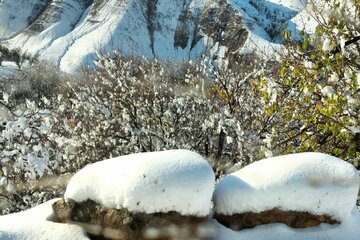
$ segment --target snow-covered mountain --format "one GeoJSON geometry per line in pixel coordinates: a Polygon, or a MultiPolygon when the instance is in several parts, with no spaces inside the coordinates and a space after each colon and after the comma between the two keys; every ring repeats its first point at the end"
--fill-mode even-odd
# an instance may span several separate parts
{"type": "Polygon", "coordinates": [[[257,50],[268,52],[270,43],[275,48],[279,42],[280,30],[285,22],[290,30],[297,31],[302,28],[304,23],[309,21],[307,10],[307,0],[141,0],[31,0],[0,0],[0,42],[11,49],[20,48],[23,53],[54,61],[65,71],[73,72],[83,65],[94,65],[93,60],[99,55],[117,49],[126,54],[144,56],[148,58],[162,58],[182,60],[196,59],[204,55],[225,63],[234,56],[242,52],[257,50]]]}

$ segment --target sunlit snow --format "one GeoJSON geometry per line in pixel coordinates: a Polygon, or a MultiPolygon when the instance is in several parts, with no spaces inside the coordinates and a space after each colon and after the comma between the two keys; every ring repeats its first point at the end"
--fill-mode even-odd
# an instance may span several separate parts
{"type": "Polygon", "coordinates": [[[226,214],[249,212],[258,212],[272,209],[276,207],[283,210],[306,211],[317,215],[328,214],[339,220],[345,219],[355,207],[359,186],[359,176],[357,170],[350,164],[337,158],[325,154],[317,153],[302,153],[280,156],[258,161],[243,168],[238,171],[223,178],[219,183],[214,193],[215,211],[226,214]]]}
{"type": "Polygon", "coordinates": [[[50,221],[52,213],[52,209],[51,204],[59,199],[54,199],[50,201],[33,208],[26,211],[3,216],[0,217],[0,240],[38,240],[42,239],[57,240],[65,240],[69,239],[76,240],[85,240],[89,239],[81,227],[74,225],[57,223],[50,221]]]}
{"type": "Polygon", "coordinates": [[[210,211],[212,194],[215,186],[215,177],[212,169],[208,162],[198,154],[187,150],[170,150],[159,152],[134,154],[98,162],[88,166],[78,172],[71,180],[65,192],[65,197],[70,198],[78,202],[91,199],[110,208],[127,208],[132,211],[137,211],[149,213],[176,211],[184,215],[207,216],[210,211]]]}

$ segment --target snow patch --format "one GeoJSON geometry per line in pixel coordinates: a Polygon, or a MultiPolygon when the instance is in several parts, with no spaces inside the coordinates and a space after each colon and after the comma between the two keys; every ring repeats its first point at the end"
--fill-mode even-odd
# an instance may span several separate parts
{"type": "Polygon", "coordinates": [[[54,199],[29,210],[13,214],[2,216],[0,216],[0,240],[28,240],[41,239],[62,240],[66,239],[81,240],[87,240],[89,239],[82,228],[75,225],[56,223],[46,219],[52,218],[52,204],[60,199],[54,199]]]}

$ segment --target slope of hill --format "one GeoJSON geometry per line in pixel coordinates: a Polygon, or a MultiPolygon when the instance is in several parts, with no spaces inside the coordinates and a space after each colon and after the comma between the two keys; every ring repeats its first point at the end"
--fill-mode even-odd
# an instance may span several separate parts
{"type": "Polygon", "coordinates": [[[260,1],[248,0],[171,0],[149,0],[145,1],[127,0],[111,0],[107,1],[97,0],[48,0],[20,1],[4,0],[0,2],[0,42],[11,48],[19,48],[25,53],[45,59],[50,59],[59,65],[62,70],[69,72],[73,72],[83,65],[94,65],[93,61],[99,53],[104,53],[117,49],[126,54],[139,55],[149,58],[163,58],[181,60],[197,59],[201,56],[207,56],[217,61],[226,63],[239,53],[252,51],[257,49],[265,52],[272,51],[271,45],[276,49],[279,38],[283,24],[287,24],[289,29],[297,31],[301,26],[294,20],[298,15],[303,13],[306,5],[307,0],[264,0],[260,1]]]}

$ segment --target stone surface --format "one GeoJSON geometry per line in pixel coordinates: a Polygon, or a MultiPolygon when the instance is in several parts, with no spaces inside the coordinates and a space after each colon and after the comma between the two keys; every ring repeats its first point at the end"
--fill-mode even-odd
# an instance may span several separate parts
{"type": "Polygon", "coordinates": [[[214,217],[217,221],[225,226],[234,230],[239,230],[249,228],[253,228],[260,225],[270,224],[277,223],[282,223],[287,225],[293,228],[305,228],[318,226],[322,223],[334,224],[338,224],[339,222],[326,215],[314,215],[307,212],[289,211],[283,211],[279,209],[275,208],[274,209],[263,211],[259,213],[255,213],[249,212],[230,215],[217,214],[216,213],[214,217]]]}
{"type": "Polygon", "coordinates": [[[149,214],[136,212],[138,213],[129,212],[127,209],[108,209],[101,206],[92,200],[88,200],[81,203],[77,203],[70,199],[61,199],[53,204],[53,208],[54,214],[53,221],[58,222],[75,224],[84,228],[92,237],[92,239],[120,239],[124,240],[137,239],[173,239],[175,236],[181,239],[187,239],[196,237],[196,239],[212,239],[210,235],[199,236],[199,228],[207,223],[208,217],[183,216],[176,212],[160,213],[149,214]]]}

